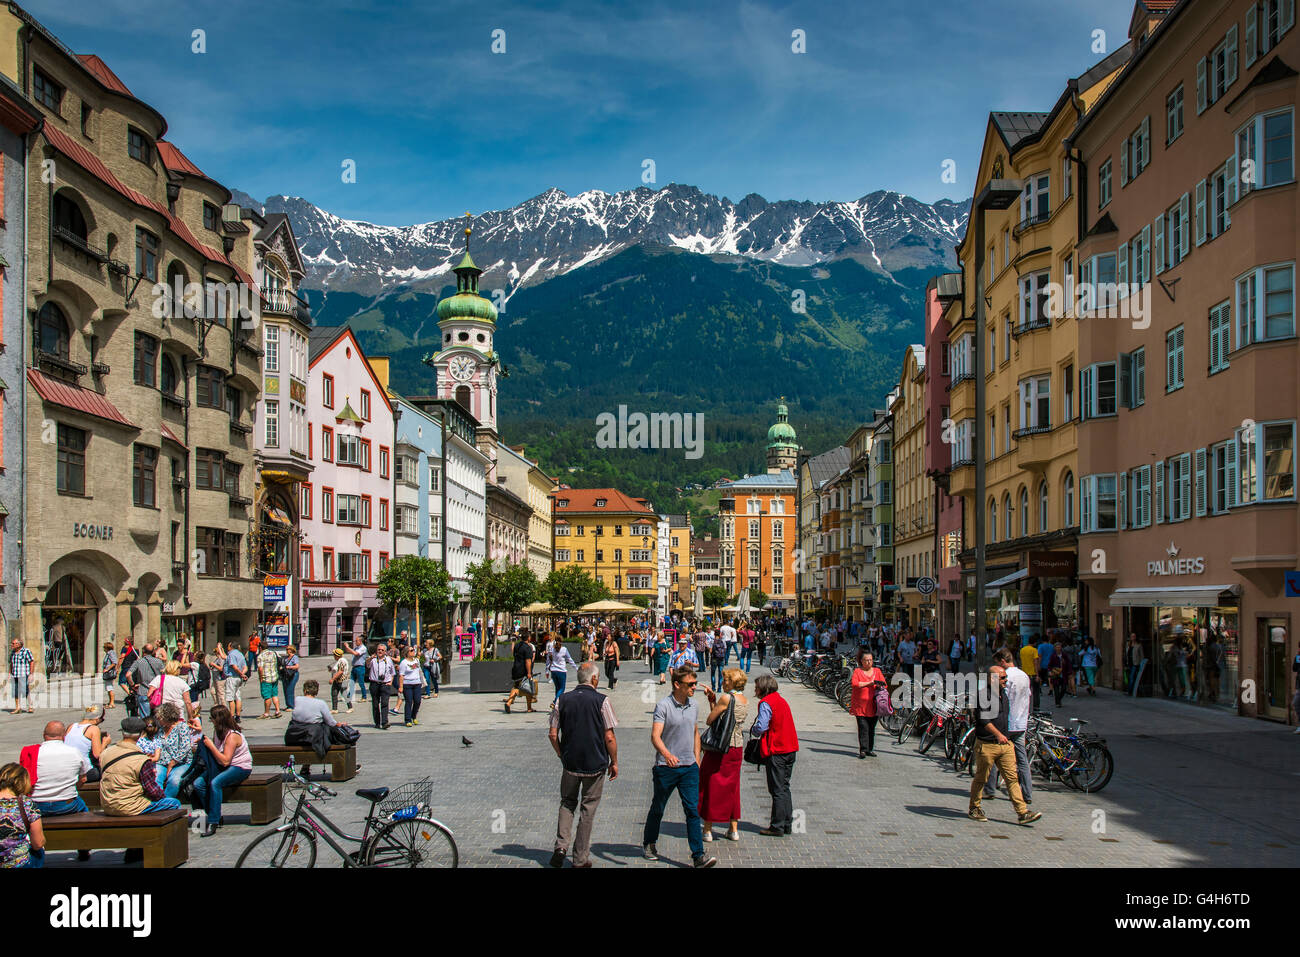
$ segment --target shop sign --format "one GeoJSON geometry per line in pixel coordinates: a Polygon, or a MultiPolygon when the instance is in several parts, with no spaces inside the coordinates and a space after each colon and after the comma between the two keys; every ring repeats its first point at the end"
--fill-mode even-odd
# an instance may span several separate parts
{"type": "Polygon", "coordinates": [[[264,577],[264,588],[263,599],[264,603],[282,603],[286,601],[286,590],[288,583],[287,576],[268,575],[264,577]]]}
{"type": "Polygon", "coordinates": [[[933,594],[936,590],[937,584],[933,577],[925,576],[916,579],[915,588],[923,595],[927,596],[933,594]]]}
{"type": "Polygon", "coordinates": [[[163,602],[161,609],[161,614],[166,615],[173,615],[175,612],[175,602],[163,602]]]}
{"type": "Polygon", "coordinates": [[[305,601],[332,601],[334,596],[334,591],[331,589],[304,589],[303,594],[305,601]]]}
{"type": "Polygon", "coordinates": [[[1284,573],[1285,583],[1285,596],[1289,598],[1300,598],[1300,571],[1287,571],[1284,573]]]}
{"type": "Polygon", "coordinates": [[[1076,573],[1076,554],[1069,552],[1033,551],[1028,553],[1027,569],[1030,577],[1053,578],[1073,578],[1076,573]]]}
{"type": "Polygon", "coordinates": [[[99,525],[73,522],[73,537],[102,540],[107,541],[113,539],[113,526],[107,525],[99,525]]]}
{"type": "Polygon", "coordinates": [[[1147,562],[1147,574],[1152,576],[1202,574],[1205,570],[1205,560],[1203,556],[1179,558],[1179,550],[1172,540],[1166,550],[1167,560],[1147,562]]]}

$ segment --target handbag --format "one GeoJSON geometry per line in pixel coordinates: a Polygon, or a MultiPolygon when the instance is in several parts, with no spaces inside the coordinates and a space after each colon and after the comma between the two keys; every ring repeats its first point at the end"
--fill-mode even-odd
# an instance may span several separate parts
{"type": "Polygon", "coordinates": [[[724,754],[728,752],[735,728],[735,697],[733,693],[730,697],[727,710],[708,726],[700,738],[701,747],[710,751],[719,752],[724,754]]]}
{"type": "Polygon", "coordinates": [[[330,728],[329,736],[332,744],[353,745],[359,740],[360,736],[359,730],[352,726],[336,725],[330,728]]]}
{"type": "Polygon", "coordinates": [[[519,690],[526,696],[530,697],[536,695],[536,683],[531,676],[526,676],[519,681],[519,690]]]}
{"type": "Polygon", "coordinates": [[[765,759],[761,753],[761,737],[759,738],[753,738],[746,743],[743,754],[744,761],[749,764],[760,765],[765,764],[765,759]]]}
{"type": "Polygon", "coordinates": [[[148,699],[151,708],[157,708],[162,704],[163,696],[163,687],[167,677],[164,675],[160,677],[158,688],[149,690],[148,699]]]}
{"type": "Polygon", "coordinates": [[[875,690],[874,699],[877,715],[889,715],[893,713],[893,707],[891,698],[887,688],[882,687],[875,690]]]}

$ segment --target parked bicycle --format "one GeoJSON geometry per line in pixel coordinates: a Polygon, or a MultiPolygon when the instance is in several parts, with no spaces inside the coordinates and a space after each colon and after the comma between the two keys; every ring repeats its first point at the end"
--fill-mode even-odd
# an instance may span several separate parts
{"type": "Polygon", "coordinates": [[[296,793],[293,809],[284,823],[257,836],[241,854],[235,867],[311,868],[316,866],[319,839],[340,857],[345,867],[457,868],[459,854],[451,829],[429,816],[433,784],[428,778],[393,789],[382,787],[356,790],[356,795],[371,802],[360,837],[341,831],[309,798],[322,800],[337,796],[336,792],[295,772],[292,759],[285,765],[285,807],[296,793]],[[354,850],[345,849],[344,844],[356,845],[354,850]]]}

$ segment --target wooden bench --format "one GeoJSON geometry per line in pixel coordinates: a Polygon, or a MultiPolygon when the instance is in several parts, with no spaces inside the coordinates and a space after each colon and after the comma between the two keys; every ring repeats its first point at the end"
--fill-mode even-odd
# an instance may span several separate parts
{"type": "Polygon", "coordinates": [[[249,741],[249,748],[254,766],[283,766],[292,756],[296,769],[306,765],[328,764],[331,769],[331,780],[336,781],[348,781],[357,775],[356,745],[332,745],[325,759],[320,759],[311,747],[286,745],[282,742],[265,742],[249,741]]]}
{"type": "Polygon", "coordinates": [[[41,816],[48,851],[123,849],[143,849],[145,868],[171,868],[185,863],[188,858],[189,821],[185,809],[177,809],[136,816],[111,816],[95,813],[82,813],[54,816],[41,816]]]}
{"type": "MultiPolygon", "coordinates": [[[[223,806],[233,803],[250,803],[250,824],[261,825],[270,823],[278,819],[282,812],[283,784],[281,773],[253,773],[235,788],[223,792],[223,806]]],[[[78,786],[78,794],[93,811],[101,807],[99,792],[100,782],[94,781],[78,786]]]]}

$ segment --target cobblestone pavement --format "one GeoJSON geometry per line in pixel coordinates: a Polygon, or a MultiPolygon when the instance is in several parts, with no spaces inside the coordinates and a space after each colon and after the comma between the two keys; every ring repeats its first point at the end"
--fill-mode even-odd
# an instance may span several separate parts
{"type": "MultiPolygon", "coordinates": [[[[970,778],[954,774],[938,746],[927,756],[880,734],[875,759],[858,760],[853,719],[828,699],[799,686],[785,688],[802,742],[792,781],[798,832],[786,838],[761,837],[771,807],[761,770],[746,765],[742,779],[742,839],[707,845],[723,866],[963,865],[968,866],[1296,866],[1300,859],[1300,738],[1283,726],[1173,702],[1130,699],[1110,691],[1066,701],[1057,717],[1083,716],[1107,739],[1117,763],[1113,780],[1101,793],[1089,795],[1035,781],[1034,806],[1044,817],[1033,827],[1020,827],[1006,798],[985,802],[988,824],[966,819],[970,778]]],[[[369,727],[370,705],[358,702],[353,716],[361,728],[359,775],[322,806],[333,819],[358,831],[367,805],[352,793],[359,787],[399,784],[428,774],[435,781],[434,815],[455,831],[462,867],[542,866],[551,854],[558,803],[559,764],[545,736],[552,686],[542,683],[538,714],[503,714],[500,695],[468,694],[468,665],[455,664],[452,684],[423,705],[420,726],[379,731],[369,727]]],[[[639,842],[651,795],[649,725],[654,699],[669,687],[653,685],[641,661],[626,662],[612,700],[619,720],[620,776],[607,784],[595,825],[592,856],[598,866],[689,866],[681,804],[670,803],[659,842],[660,864],[642,861],[639,842]]],[[[240,804],[228,808],[226,825],[214,838],[191,837],[189,866],[229,867],[260,828],[250,827],[240,804]]],[[[38,740],[43,721],[73,715],[73,711],[38,712],[34,715],[0,715],[0,756],[15,761],[19,746],[38,740]]],[[[285,722],[257,720],[261,701],[248,697],[245,724],[252,739],[281,735],[285,722]]],[[[49,866],[77,866],[72,853],[51,853],[49,866]]],[[[92,864],[120,863],[118,852],[95,852],[92,864]]],[[[323,658],[305,662],[307,678],[325,673],[323,658]]],[[[319,864],[337,867],[338,861],[322,845],[319,864]]],[[[119,705],[106,724],[113,730],[124,713],[119,705]]]]}

